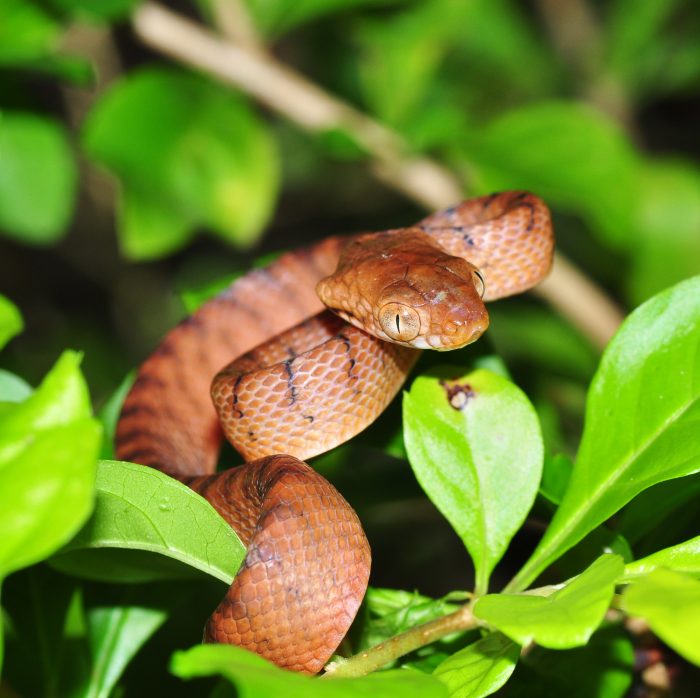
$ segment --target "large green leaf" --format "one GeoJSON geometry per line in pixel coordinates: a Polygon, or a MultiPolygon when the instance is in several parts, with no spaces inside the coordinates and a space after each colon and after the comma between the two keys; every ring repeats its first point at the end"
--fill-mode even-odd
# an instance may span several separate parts
{"type": "Polygon", "coordinates": [[[234,684],[239,698],[315,698],[353,698],[364,696],[371,698],[446,698],[447,689],[440,681],[422,673],[406,670],[395,670],[374,673],[362,678],[343,678],[320,680],[282,670],[255,654],[231,645],[216,645],[210,644],[175,653],[171,663],[171,671],[182,678],[191,678],[220,674],[234,684]]]}
{"type": "Polygon", "coordinates": [[[101,427],[92,417],[87,389],[79,368],[80,356],[72,352],[65,352],[36,391],[23,402],[14,404],[0,414],[0,529],[3,533],[0,543],[0,576],[43,559],[67,541],[85,521],[92,507],[96,458],[100,445],[101,427]]]}
{"type": "Polygon", "coordinates": [[[660,568],[664,568],[676,571],[700,576],[700,536],[659,551],[648,556],[627,564],[625,570],[623,581],[631,581],[648,575],[660,568]]]}
{"type": "MultiPolygon", "coordinates": [[[[11,301],[0,293],[0,350],[7,344],[7,342],[23,330],[23,320],[19,311],[11,301]]],[[[4,399],[0,390],[0,401],[4,399]]]]}
{"type": "Polygon", "coordinates": [[[88,118],[84,133],[84,144],[90,156],[104,165],[119,178],[122,188],[119,221],[121,246],[127,255],[135,259],[153,258],[180,248],[202,224],[229,242],[241,246],[250,246],[256,240],[271,213],[278,187],[278,164],[274,143],[244,100],[199,76],[170,69],[151,69],[136,71],[119,82],[102,98],[88,118]]]}
{"type": "Polygon", "coordinates": [[[514,188],[522,188],[535,191],[551,204],[576,212],[586,217],[597,231],[604,233],[606,241],[621,247],[635,242],[631,201],[636,201],[638,184],[637,177],[638,158],[624,133],[612,120],[589,106],[579,103],[563,102],[539,102],[506,112],[485,127],[465,135],[465,154],[477,168],[479,188],[490,191],[514,188]]]}
{"type": "Polygon", "coordinates": [[[492,694],[506,682],[514,670],[520,654],[520,647],[500,633],[491,633],[482,639],[459,651],[441,663],[432,674],[448,686],[450,698],[481,698],[492,694]]]}
{"type": "Polygon", "coordinates": [[[59,238],[65,230],[72,214],[76,190],[76,170],[72,154],[63,127],[53,120],[25,113],[3,112],[0,116],[0,229],[5,233],[25,242],[40,244],[50,243],[59,238]]]}
{"type": "Polygon", "coordinates": [[[617,511],[641,491],[659,482],[697,472],[700,468],[700,441],[697,436],[700,425],[700,277],[694,277],[659,294],[632,313],[607,347],[589,391],[584,432],[570,482],[563,500],[543,538],[530,559],[509,586],[509,590],[525,589],[544,568],[617,511]]]}
{"type": "Polygon", "coordinates": [[[630,585],[623,595],[623,609],[631,615],[644,618],[656,634],[667,644],[688,660],[700,665],[700,591],[700,580],[667,569],[657,569],[642,579],[630,585]]]}
{"type": "Polygon", "coordinates": [[[134,551],[155,552],[213,576],[230,584],[245,555],[245,549],[235,533],[206,500],[181,483],[152,468],[136,464],[114,461],[102,461],[99,466],[96,483],[96,501],[93,515],[76,537],[52,561],[53,565],[64,571],[94,579],[136,581],[183,576],[171,565],[159,565],[155,556],[133,555],[134,551]],[[125,556],[115,549],[130,551],[125,556]],[[97,549],[112,548],[108,553],[97,549]]]}
{"type": "Polygon", "coordinates": [[[622,558],[616,555],[607,554],[600,557],[587,569],[564,586],[545,597],[532,594],[494,594],[481,597],[474,605],[474,616],[498,629],[520,645],[525,645],[532,641],[552,649],[564,649],[584,645],[600,624],[613,596],[616,581],[621,577],[624,569],[622,558]]]}
{"type": "Polygon", "coordinates": [[[409,459],[419,482],[433,502],[461,537],[475,564],[477,590],[483,593],[487,589],[489,575],[525,518],[535,498],[542,470],[543,452],[542,439],[536,414],[523,392],[506,379],[483,368],[461,377],[459,370],[443,369],[438,374],[418,377],[404,397],[404,436],[409,459]]]}

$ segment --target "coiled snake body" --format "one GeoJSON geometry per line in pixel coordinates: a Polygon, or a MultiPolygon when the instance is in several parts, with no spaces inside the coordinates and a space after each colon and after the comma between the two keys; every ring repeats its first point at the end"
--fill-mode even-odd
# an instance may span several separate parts
{"type": "Polygon", "coordinates": [[[282,256],[266,268],[251,271],[172,330],[142,365],[122,408],[116,434],[117,457],[155,467],[186,483],[210,501],[246,544],[248,553],[228,593],[205,625],[205,641],[234,643],[256,652],[283,667],[307,673],[318,672],[344,637],[361,603],[369,577],[370,550],[356,513],[329,483],[302,461],[350,438],[370,424],[395,396],[422,348],[454,349],[478,339],[489,323],[483,302],[522,292],[544,278],[551,263],[553,240],[548,210],[541,200],[524,192],[509,192],[471,200],[428,217],[413,227],[343,238],[334,237],[282,256]],[[215,472],[222,431],[249,463],[220,473],[215,472]]]}

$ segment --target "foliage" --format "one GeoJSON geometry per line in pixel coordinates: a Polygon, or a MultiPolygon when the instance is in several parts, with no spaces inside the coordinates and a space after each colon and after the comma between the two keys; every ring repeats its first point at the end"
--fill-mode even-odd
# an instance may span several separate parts
{"type": "MultiPolygon", "coordinates": [[[[492,328],[479,344],[449,356],[424,356],[402,400],[365,433],[313,463],[354,504],[372,541],[376,580],[341,651],[349,655],[467,609],[474,623],[394,660],[365,677],[316,679],[287,674],[239,648],[198,645],[203,625],[246,553],[237,537],[204,499],[158,471],[113,460],[113,429],[134,368],[165,329],[256,263],[245,254],[271,230],[257,265],[270,261],[267,252],[347,229],[403,226],[422,215],[375,185],[371,147],[339,128],[304,136],[296,125],[211,77],[137,47],[131,31],[139,0],[5,0],[0,7],[0,438],[1,695],[83,696],[138,695],[148,690],[176,695],[430,695],[472,698],[489,695],[624,697],[638,677],[630,619],[642,619],[674,653],[675,670],[697,681],[700,604],[700,552],[697,499],[700,488],[700,153],[695,126],[677,115],[699,109],[700,9],[688,0],[621,0],[568,3],[583,13],[572,21],[555,3],[518,3],[513,0],[299,0],[246,0],[260,41],[327,90],[395,131],[407,156],[430,156],[456,173],[467,195],[518,186],[538,192],[554,210],[559,248],[631,310],[602,355],[565,318],[531,300],[516,299],[490,307],[492,328]]],[[[193,20],[219,32],[223,2],[202,0],[188,6],[193,20]]]]}

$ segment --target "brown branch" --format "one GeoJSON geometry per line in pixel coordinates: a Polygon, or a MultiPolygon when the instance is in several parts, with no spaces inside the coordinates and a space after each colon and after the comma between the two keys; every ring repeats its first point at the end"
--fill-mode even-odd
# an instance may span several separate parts
{"type": "MultiPolygon", "coordinates": [[[[350,135],[368,155],[374,175],[383,182],[429,210],[444,208],[464,198],[462,184],[449,170],[427,158],[410,156],[401,137],[355,108],[332,96],[313,83],[265,53],[228,41],[209,30],[155,3],[147,2],[136,10],[133,17],[134,29],[143,42],[158,51],[247,93],[271,109],[311,132],[340,130],[350,135]]],[[[552,274],[536,291],[584,333],[598,347],[605,346],[622,319],[622,312],[595,284],[560,255],[556,255],[552,274]]]]}

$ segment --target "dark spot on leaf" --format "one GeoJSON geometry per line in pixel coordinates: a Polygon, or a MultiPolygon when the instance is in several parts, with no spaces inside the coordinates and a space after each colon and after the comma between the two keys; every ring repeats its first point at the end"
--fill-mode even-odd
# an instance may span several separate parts
{"type": "Polygon", "coordinates": [[[448,400],[451,407],[456,410],[462,410],[466,407],[470,400],[474,398],[476,394],[470,385],[466,383],[460,383],[459,380],[441,380],[440,385],[444,388],[448,400]]]}

